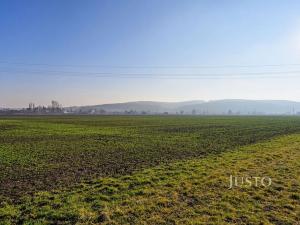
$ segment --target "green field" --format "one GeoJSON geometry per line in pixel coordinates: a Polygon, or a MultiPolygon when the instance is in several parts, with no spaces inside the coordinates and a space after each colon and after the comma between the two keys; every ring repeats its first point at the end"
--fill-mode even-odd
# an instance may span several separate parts
{"type": "Polygon", "coordinates": [[[300,223],[300,163],[300,117],[234,117],[156,116],[55,116],[50,117],[0,117],[0,224],[34,224],[97,224],[101,223],[114,224],[256,224],[295,224],[300,223]],[[273,178],[274,182],[269,188],[245,187],[228,190],[229,174],[249,176],[269,176],[273,178]]]}

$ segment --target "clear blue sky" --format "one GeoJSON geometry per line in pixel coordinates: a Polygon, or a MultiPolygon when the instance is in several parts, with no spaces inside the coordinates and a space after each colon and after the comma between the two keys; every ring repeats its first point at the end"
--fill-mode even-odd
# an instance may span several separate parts
{"type": "Polygon", "coordinates": [[[32,101],[38,104],[47,104],[53,98],[65,105],[81,105],[140,100],[174,101],[200,99],[204,100],[230,98],[261,99],[287,99],[300,101],[300,84],[300,65],[285,65],[300,63],[300,1],[252,0],[245,1],[233,0],[224,1],[198,0],[191,1],[175,0],[99,0],[95,1],[63,0],[24,1],[2,0],[0,4],[0,107],[23,107],[32,101]],[[190,79],[184,74],[204,74],[214,79],[190,79]],[[224,65],[270,65],[278,66],[252,67],[218,67],[224,65]],[[131,77],[125,74],[147,74],[146,78],[138,75],[131,77]],[[260,74],[253,77],[243,75],[247,73],[260,74]],[[213,74],[224,74],[217,79],[213,74]],[[157,77],[163,74],[169,74],[165,78],[157,77]],[[237,74],[233,78],[225,74],[237,74]],[[102,77],[94,74],[107,74],[102,77]],[[194,66],[213,66],[208,68],[194,66]],[[274,77],[271,72],[279,73],[274,77]],[[266,77],[263,72],[271,76],[266,77]]]}

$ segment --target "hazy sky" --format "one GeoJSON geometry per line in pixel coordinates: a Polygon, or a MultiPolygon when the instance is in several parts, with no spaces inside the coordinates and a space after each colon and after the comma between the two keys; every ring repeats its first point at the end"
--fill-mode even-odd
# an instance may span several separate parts
{"type": "Polygon", "coordinates": [[[281,1],[229,0],[225,1],[199,0],[190,1],[176,0],[99,0],[95,1],[63,0],[26,1],[0,0],[0,107],[23,107],[32,101],[38,104],[48,104],[51,99],[56,99],[64,105],[82,105],[141,100],[175,101],[201,99],[205,100],[231,98],[260,99],[284,99],[300,101],[300,1],[281,1]]]}

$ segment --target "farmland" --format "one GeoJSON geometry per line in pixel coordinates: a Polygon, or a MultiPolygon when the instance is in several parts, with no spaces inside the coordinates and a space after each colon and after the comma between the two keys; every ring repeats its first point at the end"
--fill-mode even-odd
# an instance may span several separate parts
{"type": "Polygon", "coordinates": [[[0,194],[2,201],[0,208],[0,219],[8,224],[15,223],[73,223],[144,224],[174,224],[203,222],[219,224],[223,222],[256,223],[260,217],[266,222],[278,224],[292,224],[299,219],[299,187],[300,117],[247,117],[213,116],[198,117],[192,116],[43,116],[39,117],[0,117],[0,194]],[[224,192],[229,173],[250,173],[267,174],[276,178],[278,182],[271,190],[261,189],[257,193],[251,188],[241,192],[237,190],[224,192]],[[281,197],[275,200],[271,197],[277,194],[281,197]],[[283,178],[289,181],[283,184],[283,178]],[[222,204],[216,200],[222,198],[222,204]],[[250,201],[242,202],[247,197],[250,201]],[[182,212],[175,216],[176,211],[182,212]],[[255,204],[255,198],[260,200],[255,204]]]}

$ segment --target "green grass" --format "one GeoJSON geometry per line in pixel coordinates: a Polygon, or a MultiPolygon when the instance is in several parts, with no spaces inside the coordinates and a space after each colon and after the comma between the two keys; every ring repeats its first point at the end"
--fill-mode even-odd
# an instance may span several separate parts
{"type": "Polygon", "coordinates": [[[300,223],[300,117],[238,117],[220,116],[216,117],[170,116],[42,116],[38,117],[0,117],[0,224],[295,224],[300,223]],[[270,176],[273,182],[270,187],[242,187],[229,190],[229,174],[237,176],[270,176]]]}
{"type": "Polygon", "coordinates": [[[22,196],[40,191],[44,191],[72,186],[78,183],[101,177],[113,177],[125,175],[129,175],[133,172],[161,164],[219,154],[229,149],[269,139],[281,135],[295,133],[300,131],[300,117],[225,117],[159,116],[54,116],[48,117],[42,116],[40,117],[0,117],[0,196],[8,197],[16,201],[22,196]]]}
{"type": "Polygon", "coordinates": [[[203,158],[183,160],[154,167],[135,172],[133,174],[116,177],[107,177],[79,184],[75,187],[64,189],[59,189],[48,192],[38,192],[33,197],[28,196],[23,199],[22,203],[14,204],[8,201],[1,204],[0,211],[0,217],[3,223],[38,224],[186,224],[286,224],[294,225],[300,223],[300,134],[296,134],[276,138],[272,140],[237,148],[218,154],[210,154],[203,158]],[[268,187],[243,186],[229,189],[229,175],[258,177],[269,176],[272,180],[272,184],[268,187]]]}

